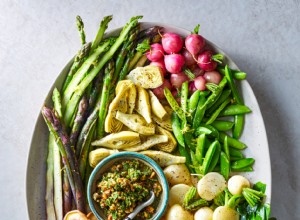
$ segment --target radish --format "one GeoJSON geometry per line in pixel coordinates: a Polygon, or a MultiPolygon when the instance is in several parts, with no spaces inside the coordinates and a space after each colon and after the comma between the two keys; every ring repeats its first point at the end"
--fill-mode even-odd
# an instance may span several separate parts
{"type": "Polygon", "coordinates": [[[195,76],[196,77],[204,75],[204,71],[197,66],[197,67],[192,70],[192,71],[195,76]]]}
{"type": "Polygon", "coordinates": [[[188,66],[190,68],[196,64],[197,63],[195,59],[191,53],[186,49],[183,49],[182,53],[181,53],[184,57],[185,58],[185,62],[186,66],[188,66]]]}
{"type": "Polygon", "coordinates": [[[216,84],[218,85],[222,78],[221,74],[219,72],[215,71],[207,71],[209,72],[205,72],[203,76],[207,82],[216,84]]]}
{"type": "Polygon", "coordinates": [[[164,61],[162,58],[161,60],[155,61],[150,63],[149,65],[157,66],[161,68],[163,75],[165,76],[167,72],[164,61]]]}
{"type": "Polygon", "coordinates": [[[194,93],[197,89],[195,86],[194,80],[193,82],[190,82],[189,85],[189,93],[190,95],[194,93]]]}
{"type": "Polygon", "coordinates": [[[198,66],[205,71],[210,71],[214,70],[217,66],[217,62],[213,60],[213,52],[208,50],[205,51],[199,54],[198,59],[198,66]]]}
{"type": "Polygon", "coordinates": [[[162,45],[158,43],[154,43],[156,44],[152,44],[150,50],[147,52],[146,53],[147,58],[151,61],[157,61],[163,58],[164,54],[164,51],[162,45]]]}
{"type": "Polygon", "coordinates": [[[170,75],[170,81],[172,86],[176,88],[181,88],[181,87],[183,83],[183,82],[188,81],[189,81],[189,79],[187,75],[185,73],[181,72],[180,73],[174,74],[174,73],[170,75]]]}
{"type": "Polygon", "coordinates": [[[164,89],[165,87],[169,89],[170,91],[172,87],[169,81],[170,80],[164,79],[164,81],[162,85],[154,89],[152,89],[152,91],[156,96],[157,98],[161,100],[165,98],[164,91],[164,89]]]}
{"type": "Polygon", "coordinates": [[[196,34],[191,34],[185,38],[185,46],[188,51],[194,56],[198,54],[204,47],[205,46],[205,42],[204,38],[200,35],[196,34]]]}
{"type": "Polygon", "coordinates": [[[198,76],[198,77],[194,79],[194,84],[196,88],[197,89],[201,91],[207,90],[206,89],[206,85],[205,87],[206,82],[205,78],[202,76],[198,76]]]}
{"type": "Polygon", "coordinates": [[[181,50],[183,45],[183,41],[181,37],[177,34],[173,33],[165,33],[162,37],[162,44],[164,51],[168,54],[176,53],[180,51],[181,50]]]}
{"type": "Polygon", "coordinates": [[[164,60],[167,71],[171,73],[179,73],[184,65],[185,64],[185,60],[183,56],[180,54],[171,54],[169,55],[165,55],[164,60]]]}

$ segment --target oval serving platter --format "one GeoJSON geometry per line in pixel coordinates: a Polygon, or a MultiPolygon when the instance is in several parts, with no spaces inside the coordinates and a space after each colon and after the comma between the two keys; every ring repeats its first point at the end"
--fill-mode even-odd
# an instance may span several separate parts
{"type": "MultiPolygon", "coordinates": [[[[247,80],[238,81],[239,88],[245,103],[252,111],[252,113],[246,115],[244,131],[240,139],[243,142],[248,146],[244,152],[247,157],[253,157],[255,160],[254,171],[249,173],[242,173],[253,183],[260,181],[267,184],[266,195],[267,195],[266,202],[271,202],[271,171],[269,150],[266,132],[264,123],[257,100],[252,89],[247,80]]],[[[33,133],[31,141],[27,165],[26,188],[27,206],[29,219],[46,219],[45,195],[46,181],[46,164],[48,140],[49,132],[41,113],[38,116],[33,133]]],[[[64,68],[58,76],[48,93],[44,102],[44,105],[51,106],[51,97],[53,89],[56,87],[60,89],[69,69],[72,64],[72,59],[64,68]]],[[[154,22],[141,22],[141,28],[145,29],[156,25],[164,27],[167,32],[174,32],[184,37],[188,35],[190,31],[167,24],[154,22]]],[[[216,45],[206,40],[208,45],[212,47],[216,52],[224,54],[226,63],[233,69],[238,69],[237,65],[231,60],[229,56],[216,45]]],[[[120,28],[107,32],[106,36],[113,36],[120,32],[121,28],[120,28]]]]}

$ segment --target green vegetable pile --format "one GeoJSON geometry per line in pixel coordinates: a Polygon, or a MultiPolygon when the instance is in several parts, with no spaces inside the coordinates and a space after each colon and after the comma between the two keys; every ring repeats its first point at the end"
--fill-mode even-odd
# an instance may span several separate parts
{"type": "Polygon", "coordinates": [[[188,99],[188,82],[183,82],[180,93],[180,106],[167,88],[165,88],[164,93],[168,102],[174,111],[172,117],[172,128],[179,145],[180,154],[186,157],[187,161],[186,165],[190,169],[191,173],[196,173],[202,175],[214,171],[220,171],[227,180],[231,171],[242,172],[246,172],[253,171],[252,166],[254,162],[254,158],[245,158],[241,151],[246,148],[246,145],[238,140],[242,133],[245,114],[252,112],[248,107],[244,105],[235,83],[231,69],[227,65],[224,67],[219,67],[219,69],[223,69],[224,77],[218,85],[210,83],[206,84],[208,91],[195,91],[188,99]],[[232,131],[232,137],[226,133],[226,131],[232,131]],[[234,117],[233,122],[227,118],[234,117]]]}

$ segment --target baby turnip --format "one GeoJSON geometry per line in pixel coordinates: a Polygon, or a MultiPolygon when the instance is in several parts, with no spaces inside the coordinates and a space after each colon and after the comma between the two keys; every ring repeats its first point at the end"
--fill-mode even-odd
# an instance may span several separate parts
{"type": "Polygon", "coordinates": [[[194,219],[193,214],[188,211],[186,211],[183,207],[178,204],[175,204],[169,209],[167,214],[166,215],[166,220],[192,220],[194,219]]]}
{"type": "Polygon", "coordinates": [[[205,45],[205,40],[201,35],[195,34],[189,34],[185,39],[185,46],[188,51],[193,55],[195,56],[196,55],[202,50],[205,45]]]}
{"type": "Polygon", "coordinates": [[[213,220],[213,210],[211,208],[207,207],[203,207],[201,208],[195,212],[194,216],[194,220],[213,220]]]}
{"type": "Polygon", "coordinates": [[[206,90],[206,85],[205,87],[206,81],[204,77],[200,75],[199,77],[198,75],[198,77],[194,79],[194,84],[196,89],[202,91],[206,90]]]}
{"type": "Polygon", "coordinates": [[[165,168],[163,171],[167,179],[171,186],[172,185],[181,184],[181,183],[189,185],[191,184],[191,178],[190,173],[188,169],[185,164],[173,164],[175,165],[171,165],[165,168]]]}
{"type": "Polygon", "coordinates": [[[161,68],[163,75],[166,76],[167,71],[165,66],[164,59],[159,59],[161,60],[155,61],[150,63],[149,65],[157,66],[161,68]]]}
{"type": "Polygon", "coordinates": [[[170,77],[170,81],[172,86],[176,88],[181,88],[181,87],[183,83],[183,82],[188,81],[189,81],[189,80],[188,76],[184,73],[182,72],[180,72],[176,74],[171,74],[170,77]]]}
{"type": "Polygon", "coordinates": [[[162,37],[162,44],[164,51],[168,54],[177,53],[182,49],[183,43],[183,39],[178,34],[172,33],[164,33],[162,37]]]}
{"type": "Polygon", "coordinates": [[[248,179],[240,175],[233,175],[228,181],[228,189],[231,194],[236,195],[242,194],[243,188],[248,188],[250,187],[250,183],[248,179]]]}
{"type": "Polygon", "coordinates": [[[217,62],[213,60],[213,52],[209,50],[206,50],[204,51],[198,55],[198,60],[197,58],[198,64],[198,66],[205,71],[210,71],[214,70],[217,66],[217,62]]]}
{"type": "Polygon", "coordinates": [[[213,220],[239,220],[239,214],[233,209],[228,206],[218,206],[214,211],[213,216],[213,220]]]}
{"type": "Polygon", "coordinates": [[[222,77],[220,73],[216,71],[208,71],[204,73],[203,77],[205,78],[206,82],[213,83],[218,85],[222,78],[222,77]]]}
{"type": "Polygon", "coordinates": [[[211,172],[207,174],[198,182],[197,186],[197,190],[200,197],[208,201],[210,201],[213,199],[220,193],[225,189],[226,185],[226,181],[224,177],[220,174],[216,172],[211,172]]]}
{"type": "Polygon", "coordinates": [[[173,206],[175,204],[182,204],[186,193],[188,192],[191,187],[191,186],[184,184],[177,184],[173,186],[172,186],[169,191],[169,200],[168,204],[169,206],[173,206]]]}
{"type": "Polygon", "coordinates": [[[162,45],[158,43],[155,43],[150,46],[151,47],[149,51],[147,52],[146,53],[147,58],[151,61],[157,61],[163,58],[164,54],[164,51],[162,45]]]}
{"type": "Polygon", "coordinates": [[[185,60],[183,56],[180,54],[171,54],[169,55],[165,55],[164,59],[165,65],[166,68],[168,72],[173,73],[179,73],[184,65],[185,64],[185,60]]]}
{"type": "Polygon", "coordinates": [[[157,98],[161,100],[165,98],[164,91],[164,89],[165,87],[169,89],[170,91],[172,87],[169,81],[170,80],[164,79],[164,81],[162,85],[154,89],[152,89],[152,91],[156,96],[157,98]]]}

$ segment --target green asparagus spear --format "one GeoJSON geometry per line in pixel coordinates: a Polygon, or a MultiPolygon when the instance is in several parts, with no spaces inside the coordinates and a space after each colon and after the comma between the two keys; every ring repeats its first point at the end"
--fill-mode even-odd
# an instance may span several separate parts
{"type": "Polygon", "coordinates": [[[105,41],[99,46],[99,47],[94,50],[92,54],[88,57],[76,72],[77,73],[74,73],[72,78],[65,90],[64,90],[62,102],[63,107],[65,108],[70,99],[71,99],[72,95],[76,89],[77,86],[80,82],[87,74],[90,68],[94,65],[98,58],[100,54],[107,51],[112,43],[113,43],[113,39],[109,39],[105,41]]]}
{"type": "MultiPolygon", "coordinates": [[[[71,119],[77,104],[78,104],[80,98],[83,94],[86,88],[96,76],[102,68],[107,62],[109,60],[110,60],[122,43],[128,38],[128,34],[132,28],[133,28],[137,25],[138,21],[143,16],[136,16],[131,19],[129,23],[127,23],[121,32],[119,36],[115,42],[106,53],[89,73],[86,77],[83,78],[79,85],[76,82],[76,86],[70,89],[70,91],[74,91],[74,95],[73,93],[71,100],[68,103],[66,107],[65,115],[64,120],[65,124],[68,125],[71,119]]],[[[70,84],[71,84],[73,80],[72,80],[70,84]]]]}
{"type": "Polygon", "coordinates": [[[80,15],[76,16],[76,22],[77,26],[80,36],[82,45],[84,45],[86,42],[86,36],[84,30],[84,24],[80,16],[78,16],[80,15]]]}
{"type": "Polygon", "coordinates": [[[114,69],[115,65],[112,59],[107,65],[105,69],[105,73],[104,77],[102,90],[101,95],[101,100],[100,104],[98,121],[97,128],[97,137],[98,139],[102,138],[105,132],[104,129],[104,124],[108,109],[109,103],[109,99],[110,93],[111,83],[114,73],[114,69]]]}
{"type": "Polygon", "coordinates": [[[111,15],[109,16],[105,16],[102,20],[100,24],[100,27],[94,40],[92,43],[91,51],[95,50],[98,46],[102,40],[104,33],[108,26],[108,23],[112,20],[113,16],[111,15]]]}

